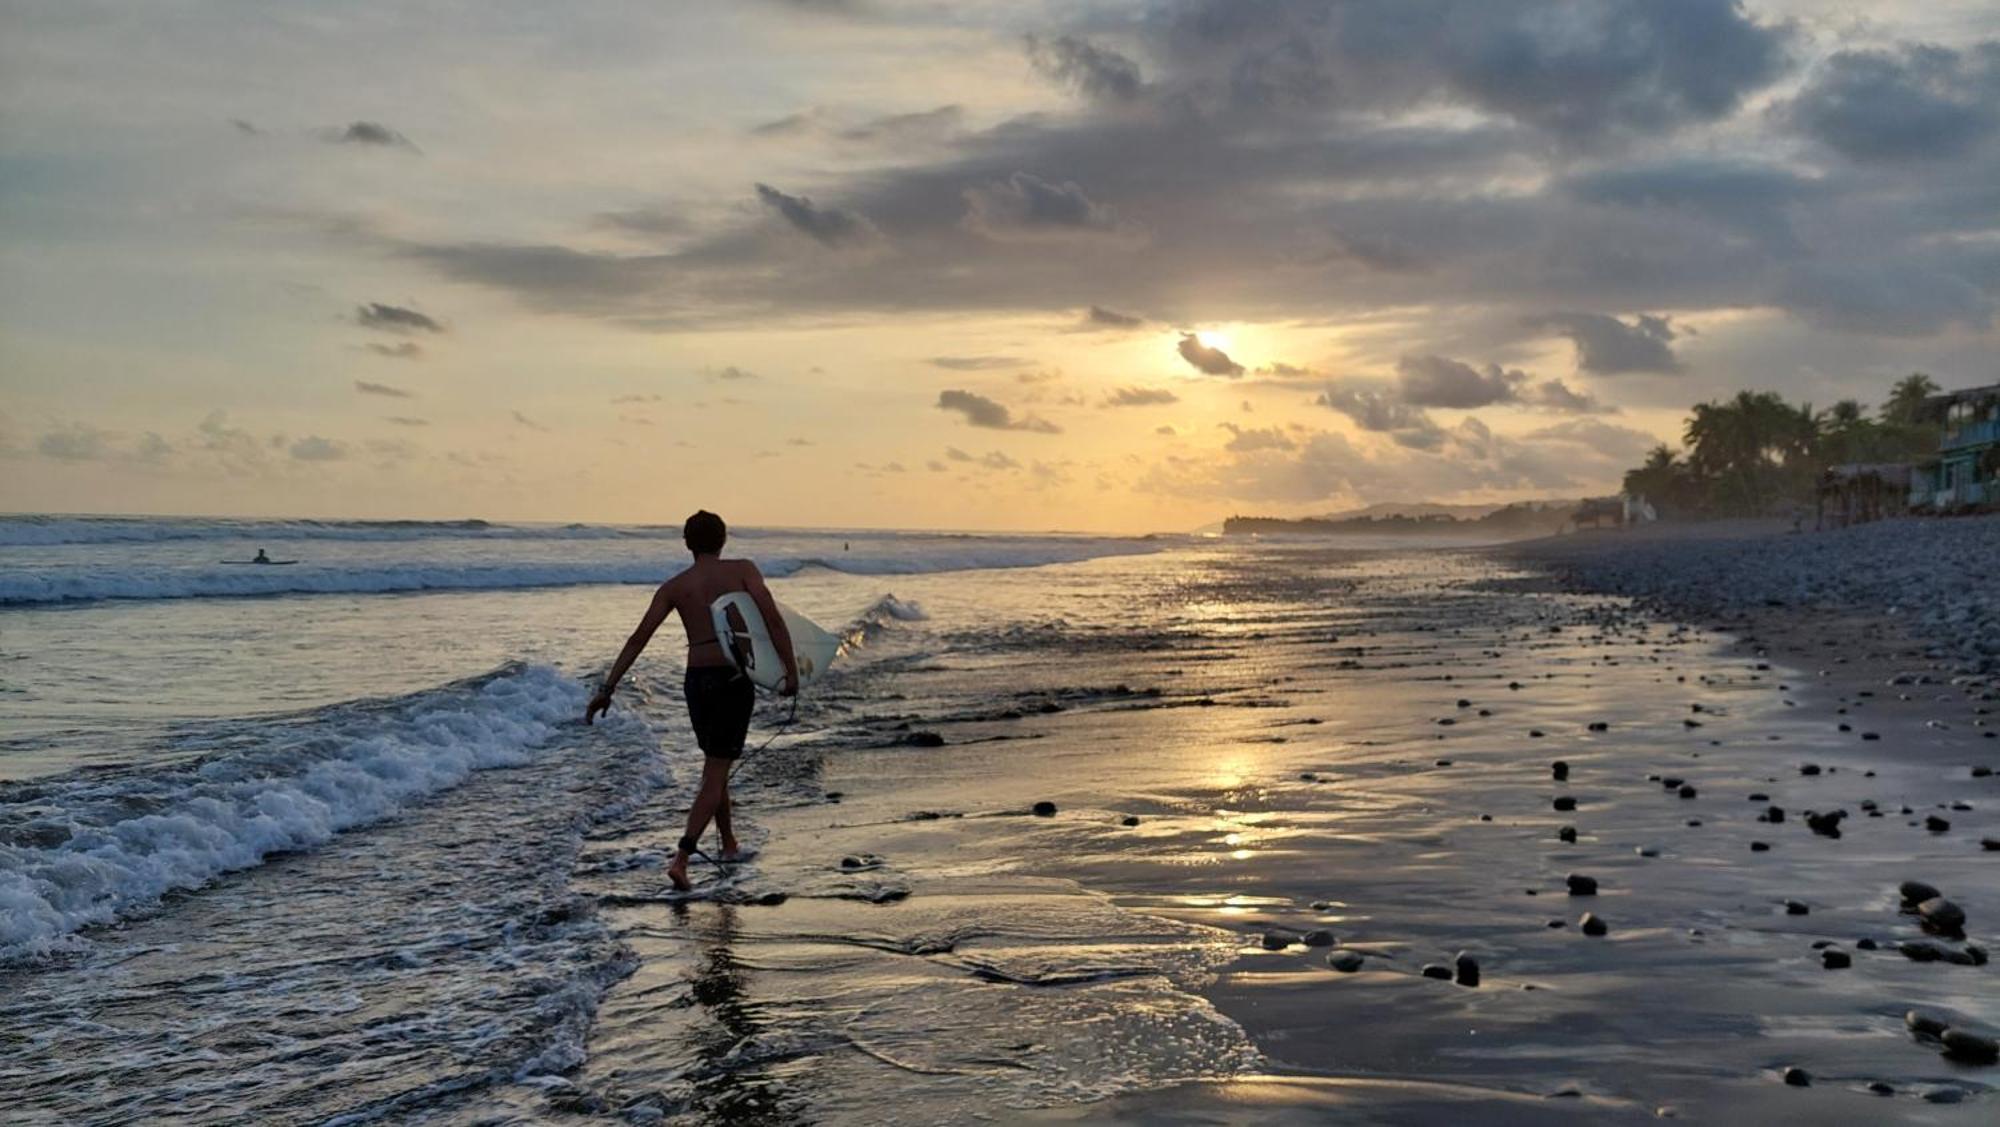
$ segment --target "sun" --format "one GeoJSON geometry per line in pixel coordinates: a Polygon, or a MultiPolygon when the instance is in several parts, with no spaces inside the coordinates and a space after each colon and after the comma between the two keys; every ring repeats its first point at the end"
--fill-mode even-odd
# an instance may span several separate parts
{"type": "Polygon", "coordinates": [[[1224,332],[1215,330],[1202,330],[1195,333],[1198,340],[1207,347],[1226,352],[1234,346],[1230,335],[1224,332]]]}

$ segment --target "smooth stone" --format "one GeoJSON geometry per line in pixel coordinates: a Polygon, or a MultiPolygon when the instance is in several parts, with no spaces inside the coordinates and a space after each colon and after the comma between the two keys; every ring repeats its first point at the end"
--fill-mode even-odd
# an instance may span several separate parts
{"type": "Polygon", "coordinates": [[[1895,1087],[1883,1082],[1878,1081],[1870,1083],[1867,1087],[1868,1091],[1878,1096],[1893,1096],[1896,1091],[1895,1087]]]}
{"type": "Polygon", "coordinates": [[[1284,949],[1300,941],[1298,936],[1292,933],[1281,931],[1271,931],[1263,934],[1261,942],[1264,949],[1275,951],[1284,949]]]}
{"type": "Polygon", "coordinates": [[[1121,825],[1127,827],[1134,827],[1140,825],[1140,819],[1135,815],[1126,815],[1121,820],[1121,825]]]}
{"type": "Polygon", "coordinates": [[[1474,987],[1480,985],[1481,978],[1479,965],[1476,959],[1468,953],[1461,952],[1454,958],[1455,980],[1460,986],[1474,987]]]}
{"type": "Polygon", "coordinates": [[[1332,902],[1323,900],[1320,900],[1311,902],[1310,907],[1316,911],[1325,911],[1329,910],[1334,906],[1332,902]]]}
{"type": "Polygon", "coordinates": [[[1605,936],[1608,932],[1608,927],[1604,921],[1593,914],[1587,912],[1580,918],[1579,925],[1584,934],[1588,936],[1599,937],[1605,936]]]}
{"type": "Polygon", "coordinates": [[[1899,894],[1906,905],[1912,906],[1941,895],[1940,890],[1925,882],[1912,880],[1902,882],[1899,887],[1899,894]]]}
{"type": "Polygon", "coordinates": [[[1897,944],[1897,950],[1907,958],[1916,962],[1935,962],[1946,958],[1946,951],[1936,944],[1922,941],[1902,941],[1897,944]]]}
{"type": "Polygon", "coordinates": [[[1768,843],[1760,841],[1752,841],[1749,846],[1753,852],[1767,852],[1771,848],[1768,843]]]}
{"type": "Polygon", "coordinates": [[[1453,976],[1452,969],[1439,964],[1428,964],[1423,966],[1420,973],[1425,977],[1442,980],[1450,980],[1453,976]]]}
{"type": "Polygon", "coordinates": [[[1635,847],[1635,851],[1638,856],[1645,858],[1656,858],[1660,855],[1658,848],[1647,846],[1635,847]]]}
{"type": "Polygon", "coordinates": [[[1561,812],[1574,811],[1577,807],[1577,800],[1571,796],[1559,796],[1553,800],[1553,809],[1561,812]]]}
{"type": "Polygon", "coordinates": [[[1352,973],[1361,969],[1365,961],[1362,955],[1354,952],[1335,952],[1328,957],[1328,965],[1334,970],[1345,973],[1352,973]]]}
{"type": "Polygon", "coordinates": [[[1530,738],[1543,738],[1544,734],[1541,730],[1535,729],[1531,729],[1528,734],[1530,738]]]}
{"type": "Polygon", "coordinates": [[[1937,896],[1923,901],[1917,905],[1918,915],[1927,923],[1944,930],[1956,931],[1962,929],[1966,921],[1966,916],[1962,908],[1942,896],[1937,896]]]}
{"type": "Polygon", "coordinates": [[[1783,823],[1786,819],[1786,812],[1784,808],[1775,805],[1769,807],[1761,816],[1762,820],[1775,824],[1783,823]]]}
{"type": "Polygon", "coordinates": [[[1913,1034],[1924,1037],[1939,1037],[1948,1027],[1948,1022],[1916,1010],[1906,1011],[1904,1019],[1906,1027],[1913,1034]]]}
{"type": "Polygon", "coordinates": [[[1924,1102],[1946,1105],[1961,1103],[1966,1096],[1962,1089],[1954,1087],[1941,1087],[1928,1090],[1923,1095],[1924,1102]]]}
{"type": "Polygon", "coordinates": [[[1300,938],[1303,945],[1310,948],[1335,946],[1336,938],[1331,931],[1324,929],[1315,929],[1304,933],[1300,938]]]}
{"type": "Polygon", "coordinates": [[[1946,832],[1951,828],[1951,824],[1948,820],[1936,815],[1927,815],[1924,824],[1927,830],[1933,833],[1939,833],[1946,832]]]}
{"type": "Polygon", "coordinates": [[[1823,967],[1829,970],[1850,968],[1852,964],[1852,958],[1847,952],[1835,949],[1826,949],[1821,952],[1821,959],[1823,967]]]}
{"type": "Polygon", "coordinates": [[[2000,838],[1988,837],[1981,838],[1981,845],[1983,850],[1991,852],[2000,852],[2000,838]]]}
{"type": "Polygon", "coordinates": [[[1033,814],[1040,817],[1053,817],[1057,812],[1057,807],[1052,801],[1037,801],[1030,810],[1033,814]]]}
{"type": "Polygon", "coordinates": [[[1821,774],[1821,769],[1818,765],[1812,764],[1804,764],[1799,767],[1799,773],[1804,776],[1817,776],[1821,774]]]}
{"type": "Polygon", "coordinates": [[[1783,1082],[1789,1086],[1800,1087],[1810,1086],[1812,1082],[1812,1075],[1804,1069],[1795,1066],[1786,1068],[1782,1075],[1783,1082]]]}
{"type": "Polygon", "coordinates": [[[1947,1028],[1940,1036],[1944,1049],[1945,1055],[1953,1059],[1973,1063],[1990,1064],[2000,1060],[2000,1043],[1991,1038],[1956,1028],[1947,1028]]]}
{"type": "Polygon", "coordinates": [[[1865,937],[1856,941],[1855,945],[1857,949],[1872,951],[1878,949],[1878,943],[1872,938],[1865,937]]]}
{"type": "Polygon", "coordinates": [[[1697,789],[1692,785],[1684,785],[1678,787],[1677,792],[1678,796],[1683,799],[1691,799],[1697,797],[1697,789]]]}
{"type": "Polygon", "coordinates": [[[932,748],[944,746],[946,741],[941,734],[931,731],[914,731],[905,736],[904,741],[906,745],[915,747],[932,748]]]}
{"type": "Polygon", "coordinates": [[[1569,775],[1569,766],[1566,761],[1556,761],[1551,764],[1551,775],[1557,781],[1566,781],[1569,775]]]}
{"type": "Polygon", "coordinates": [[[1569,894],[1573,896],[1592,896],[1598,892],[1598,881],[1594,878],[1587,875],[1576,873],[1572,873],[1565,876],[1565,881],[1569,894]]]}
{"type": "Polygon", "coordinates": [[[1577,839],[1577,832],[1574,826],[1564,826],[1559,828],[1557,835],[1560,841],[1570,844],[1574,844],[1577,839]]]}
{"type": "Polygon", "coordinates": [[[1594,732],[1603,732],[1608,731],[1608,722],[1600,721],[1596,721],[1588,724],[1588,730],[1594,732]]]}
{"type": "Polygon", "coordinates": [[[1796,900],[1786,900],[1784,905],[1788,915],[1807,915],[1810,911],[1809,905],[1796,900]]]}

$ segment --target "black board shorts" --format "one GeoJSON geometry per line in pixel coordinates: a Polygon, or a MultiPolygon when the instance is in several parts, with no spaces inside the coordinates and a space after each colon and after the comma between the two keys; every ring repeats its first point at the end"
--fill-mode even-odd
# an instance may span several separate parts
{"type": "Polygon", "coordinates": [[[690,721],[700,748],[706,756],[734,759],[742,754],[755,701],[755,688],[752,682],[731,666],[698,666],[687,669],[684,685],[684,694],[690,721]]]}

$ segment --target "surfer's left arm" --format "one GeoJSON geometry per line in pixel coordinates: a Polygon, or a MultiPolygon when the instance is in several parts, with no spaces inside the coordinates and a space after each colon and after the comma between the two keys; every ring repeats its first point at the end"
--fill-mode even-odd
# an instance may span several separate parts
{"type": "Polygon", "coordinates": [[[586,709],[585,724],[593,723],[595,716],[608,712],[614,690],[622,678],[645,648],[658,628],[673,609],[674,604],[669,591],[671,581],[659,588],[652,602],[624,646],[609,673],[586,709]]]}
{"type": "Polygon", "coordinates": [[[783,662],[786,673],[786,682],[780,693],[788,696],[796,693],[799,684],[796,654],[788,627],[755,563],[745,562],[747,573],[744,577],[745,589],[752,598],[768,629],[772,642],[783,662]]]}

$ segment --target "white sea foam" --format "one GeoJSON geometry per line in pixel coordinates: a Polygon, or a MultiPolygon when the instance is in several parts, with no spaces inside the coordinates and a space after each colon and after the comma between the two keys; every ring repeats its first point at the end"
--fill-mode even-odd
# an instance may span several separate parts
{"type": "Polygon", "coordinates": [[[547,666],[516,666],[474,682],[433,691],[398,705],[333,710],[272,734],[271,742],[255,751],[221,756],[186,767],[72,775],[0,791],[0,960],[48,952],[80,927],[111,921],[173,890],[196,888],[224,872],[255,866],[271,853],[308,848],[464,781],[473,770],[524,764],[543,752],[560,723],[578,716],[588,693],[579,683],[547,666]]]}
{"type": "MultiPolygon", "coordinates": [[[[469,562],[402,562],[317,564],[310,560],[288,567],[164,564],[123,561],[101,565],[0,568],[0,605],[28,605],[97,600],[264,596],[287,594],[365,594],[447,590],[518,589],[604,584],[645,584],[663,581],[679,562],[648,552],[631,558],[589,561],[533,560],[469,562]]],[[[862,575],[905,575],[949,571],[1028,567],[1159,550],[1160,544],[1140,541],[1039,539],[1023,541],[955,542],[950,546],[848,553],[837,556],[757,556],[760,568],[767,576],[784,577],[815,567],[862,575]]]]}

